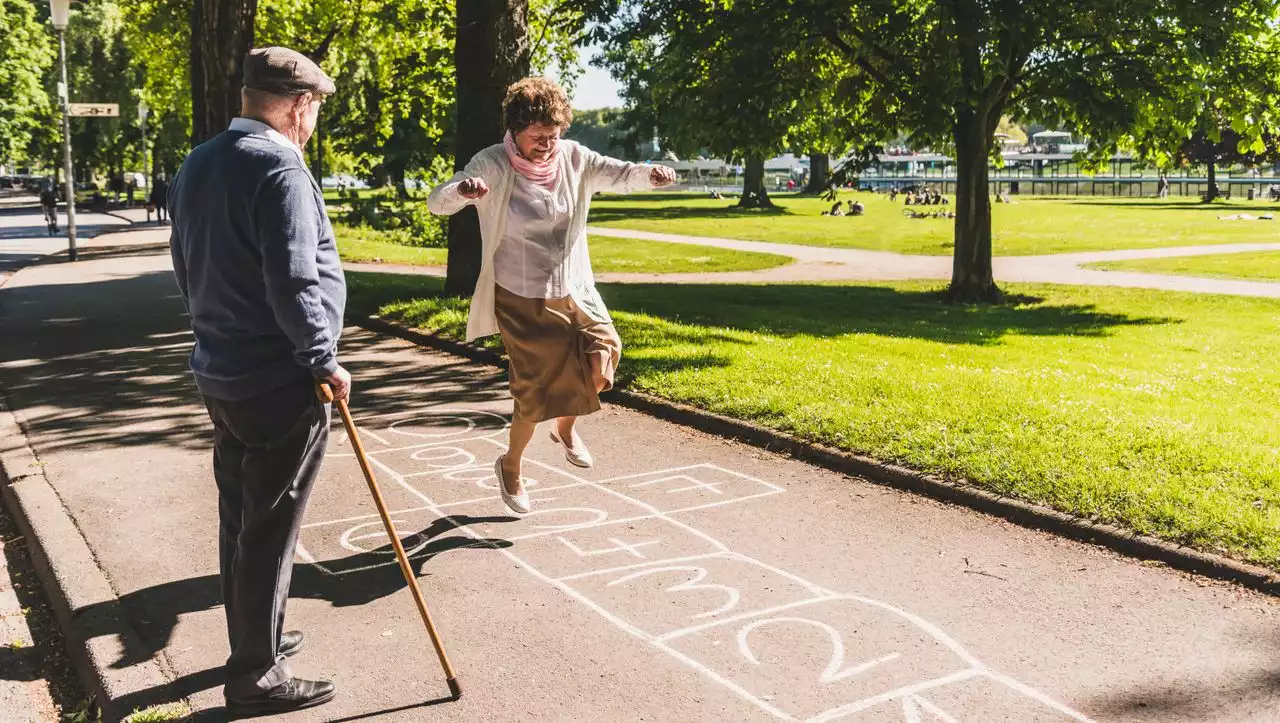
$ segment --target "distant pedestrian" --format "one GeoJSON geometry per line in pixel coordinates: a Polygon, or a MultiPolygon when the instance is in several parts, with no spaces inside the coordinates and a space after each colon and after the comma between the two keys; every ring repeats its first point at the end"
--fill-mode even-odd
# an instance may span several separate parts
{"type": "Polygon", "coordinates": [[[500,333],[510,364],[510,390],[515,402],[507,452],[495,461],[495,473],[504,503],[516,513],[532,511],[522,475],[522,457],[540,422],[555,420],[551,436],[574,466],[591,467],[594,460],[575,428],[578,417],[600,410],[599,393],[612,388],[621,353],[621,340],[594,283],[588,254],[586,224],[592,195],[599,191],[628,192],[669,186],[675,182],[675,170],[666,166],[630,163],[607,157],[560,137],[573,120],[566,92],[546,78],[527,78],[509,87],[503,106],[505,140],[478,152],[461,172],[432,191],[427,202],[432,213],[450,216],[473,204],[479,213],[483,249],[479,278],[470,307],[467,340],[500,333]]]}
{"type": "Polygon", "coordinates": [[[157,223],[164,223],[167,219],[168,197],[168,187],[165,174],[162,172],[156,175],[150,194],[150,204],[153,208],[156,214],[156,219],[157,223]]]}
{"type": "Polygon", "coordinates": [[[1170,188],[1170,184],[1167,176],[1163,173],[1161,173],[1158,182],[1158,198],[1163,199],[1167,198],[1169,196],[1170,188]]]}
{"type": "Polygon", "coordinates": [[[225,667],[224,697],[232,717],[278,714],[326,703],[337,693],[332,683],[295,678],[286,660],[303,644],[301,632],[283,632],[295,547],[306,506],[325,453],[332,409],[317,398],[316,381],[328,381],[338,399],[348,399],[352,379],[338,362],[337,349],[346,297],[345,282],[322,192],[306,168],[302,150],[315,129],[320,106],[335,90],[333,82],[306,56],[283,47],[251,50],[243,64],[242,114],[225,131],[191,151],[174,180],[171,192],[173,218],[171,249],[177,282],[196,338],[190,364],[213,425],[213,474],[218,488],[221,583],[231,651],[225,667]]]}

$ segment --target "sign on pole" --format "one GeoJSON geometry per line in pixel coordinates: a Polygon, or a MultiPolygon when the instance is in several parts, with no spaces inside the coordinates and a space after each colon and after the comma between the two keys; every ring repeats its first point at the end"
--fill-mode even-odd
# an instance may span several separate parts
{"type": "Polygon", "coordinates": [[[73,117],[119,117],[119,105],[114,103],[70,103],[68,106],[68,114],[73,117]]]}

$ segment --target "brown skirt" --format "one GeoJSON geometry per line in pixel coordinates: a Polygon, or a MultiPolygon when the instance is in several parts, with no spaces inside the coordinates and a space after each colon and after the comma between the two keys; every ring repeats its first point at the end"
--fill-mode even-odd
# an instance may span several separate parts
{"type": "Polygon", "coordinates": [[[597,322],[582,311],[571,297],[556,299],[526,299],[497,285],[495,303],[495,314],[509,360],[509,389],[514,400],[515,416],[525,421],[540,422],[560,417],[588,415],[600,409],[596,379],[603,379],[604,391],[612,388],[621,352],[621,341],[613,324],[597,322]]]}

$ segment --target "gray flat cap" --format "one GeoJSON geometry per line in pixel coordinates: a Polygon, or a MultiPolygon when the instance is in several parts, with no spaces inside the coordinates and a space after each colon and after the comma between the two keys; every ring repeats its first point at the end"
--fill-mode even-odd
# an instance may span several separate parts
{"type": "Polygon", "coordinates": [[[330,95],[336,91],[334,81],[325,74],[316,63],[297,51],[282,47],[267,47],[250,50],[245,58],[243,69],[243,83],[245,87],[282,95],[298,95],[309,92],[330,95]]]}

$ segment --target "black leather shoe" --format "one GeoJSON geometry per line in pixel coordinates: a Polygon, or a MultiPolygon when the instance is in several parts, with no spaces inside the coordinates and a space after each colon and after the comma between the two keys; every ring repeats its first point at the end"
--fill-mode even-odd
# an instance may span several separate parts
{"type": "Polygon", "coordinates": [[[311,681],[295,677],[272,689],[251,698],[237,700],[227,699],[226,704],[228,713],[233,716],[242,718],[285,713],[317,706],[328,702],[336,696],[336,687],[330,681],[311,681]]]}
{"type": "Polygon", "coordinates": [[[303,644],[304,636],[301,631],[287,631],[282,634],[278,654],[284,656],[289,657],[298,653],[301,649],[303,644]]]}

